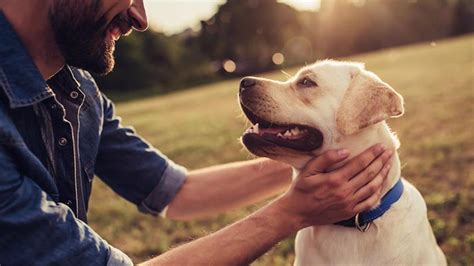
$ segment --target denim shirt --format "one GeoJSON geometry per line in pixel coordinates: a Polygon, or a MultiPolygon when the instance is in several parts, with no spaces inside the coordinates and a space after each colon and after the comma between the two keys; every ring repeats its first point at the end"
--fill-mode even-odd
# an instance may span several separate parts
{"type": "Polygon", "coordinates": [[[136,205],[141,212],[157,215],[169,204],[184,182],[187,170],[171,161],[141,138],[130,128],[121,127],[119,118],[115,117],[114,105],[98,88],[90,74],[82,70],[66,66],[48,82],[43,79],[30,56],[4,15],[0,11],[0,265],[132,265],[131,260],[124,254],[111,246],[86,224],[86,214],[93,179],[96,174],[118,194],[136,205]],[[78,111],[76,125],[67,119],[68,107],[78,111]]]}

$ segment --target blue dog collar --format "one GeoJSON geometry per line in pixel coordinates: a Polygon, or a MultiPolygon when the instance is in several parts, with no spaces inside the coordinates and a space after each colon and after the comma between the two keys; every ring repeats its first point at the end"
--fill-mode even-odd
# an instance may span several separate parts
{"type": "Polygon", "coordinates": [[[401,177],[397,182],[394,187],[387,192],[381,200],[381,204],[376,208],[366,212],[361,213],[352,218],[335,223],[335,225],[339,225],[347,227],[355,227],[364,233],[370,227],[371,222],[382,216],[385,212],[389,210],[392,204],[393,204],[399,200],[403,192],[404,188],[401,177]]]}

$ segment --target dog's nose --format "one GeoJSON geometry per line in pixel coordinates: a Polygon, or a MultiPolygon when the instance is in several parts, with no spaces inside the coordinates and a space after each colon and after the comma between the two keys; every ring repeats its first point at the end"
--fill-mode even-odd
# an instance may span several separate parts
{"type": "Polygon", "coordinates": [[[243,78],[240,83],[240,92],[241,92],[246,89],[252,87],[256,85],[256,80],[252,78],[243,78]]]}

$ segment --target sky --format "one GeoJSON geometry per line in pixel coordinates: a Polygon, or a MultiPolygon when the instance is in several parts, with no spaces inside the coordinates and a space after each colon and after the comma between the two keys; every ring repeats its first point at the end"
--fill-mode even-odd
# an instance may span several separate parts
{"type": "MultiPolygon", "coordinates": [[[[198,28],[200,20],[205,20],[211,17],[216,12],[219,5],[223,4],[226,0],[144,0],[147,11],[148,19],[152,28],[156,30],[171,34],[177,33],[187,28],[198,28]]],[[[316,10],[319,6],[319,0],[279,0],[279,2],[284,2],[300,10],[316,10]]]]}

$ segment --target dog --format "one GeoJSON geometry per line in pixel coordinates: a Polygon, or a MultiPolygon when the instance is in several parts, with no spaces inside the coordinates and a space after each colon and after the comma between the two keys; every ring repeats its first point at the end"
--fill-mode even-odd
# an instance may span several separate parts
{"type": "MultiPolygon", "coordinates": [[[[375,74],[365,69],[364,65],[359,63],[324,60],[303,68],[293,77],[284,82],[248,76],[240,81],[239,100],[242,111],[253,125],[243,134],[241,140],[246,149],[255,155],[288,163],[293,166],[295,179],[306,163],[327,150],[345,148],[351,150],[351,157],[378,143],[397,151],[401,143],[384,120],[404,114],[403,97],[375,74]]],[[[427,208],[423,198],[416,188],[401,177],[400,161],[397,153],[392,156],[391,168],[382,190],[382,199],[370,212],[375,212],[382,207],[386,200],[392,198],[387,210],[376,219],[365,223],[360,222],[363,213],[347,221],[332,225],[306,227],[298,232],[295,241],[295,265],[338,265],[342,264],[359,265],[446,265],[446,258],[437,243],[427,217],[427,208]]]]}

